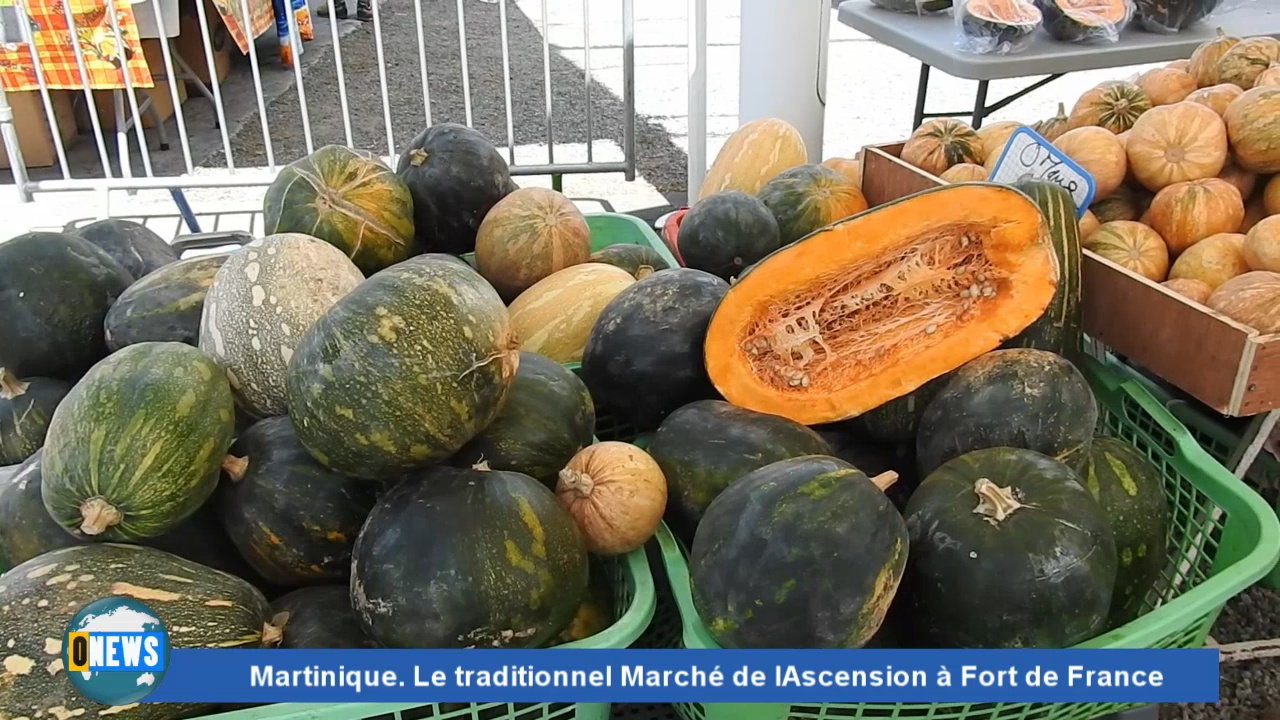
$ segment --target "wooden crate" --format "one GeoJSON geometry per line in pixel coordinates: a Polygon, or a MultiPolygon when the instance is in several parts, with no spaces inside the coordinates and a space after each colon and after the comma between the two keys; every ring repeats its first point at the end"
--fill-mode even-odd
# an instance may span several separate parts
{"type": "MultiPolygon", "coordinates": [[[[1084,331],[1090,336],[1226,416],[1250,416],[1280,408],[1280,335],[1264,336],[1085,250],[1082,272],[1082,303],[1084,331]]],[[[871,206],[880,205],[945,182],[900,160],[902,142],[864,147],[861,167],[863,192],[871,206]]]]}

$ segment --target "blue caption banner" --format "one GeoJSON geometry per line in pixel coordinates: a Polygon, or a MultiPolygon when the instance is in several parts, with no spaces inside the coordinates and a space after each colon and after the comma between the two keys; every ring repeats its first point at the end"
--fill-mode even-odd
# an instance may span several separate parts
{"type": "Polygon", "coordinates": [[[174,650],[164,680],[146,702],[699,702],[703,703],[1000,702],[1217,702],[1219,698],[1219,664],[1217,650],[703,650],[174,650]]]}

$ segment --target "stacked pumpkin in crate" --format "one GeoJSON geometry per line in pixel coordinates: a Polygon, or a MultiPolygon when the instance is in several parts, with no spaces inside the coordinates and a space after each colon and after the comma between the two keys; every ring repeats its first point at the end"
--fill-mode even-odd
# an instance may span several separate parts
{"type": "MultiPolygon", "coordinates": [[[[1280,166],[1280,41],[1267,37],[1239,39],[1220,32],[1185,60],[1147,71],[1135,79],[1107,81],[1081,95],[1068,114],[1063,104],[1056,116],[1030,126],[1091,174],[1096,186],[1094,202],[1079,222],[1085,248],[1177,293],[1266,333],[1280,331],[1280,316],[1271,310],[1280,299],[1280,166]]],[[[943,119],[928,122],[914,133],[903,150],[903,159],[950,182],[985,178],[994,167],[1008,138],[1022,123],[1001,121],[976,131],[959,120],[943,119]]]]}

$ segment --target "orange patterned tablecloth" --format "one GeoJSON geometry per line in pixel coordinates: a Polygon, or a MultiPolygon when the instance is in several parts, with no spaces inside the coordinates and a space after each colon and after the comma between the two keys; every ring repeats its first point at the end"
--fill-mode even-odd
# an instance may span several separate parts
{"type": "Polygon", "coordinates": [[[75,46],[80,48],[90,89],[122,89],[126,87],[124,73],[126,67],[133,87],[150,88],[154,84],[143,54],[133,14],[127,0],[113,0],[119,39],[108,15],[105,0],[0,0],[0,81],[6,91],[38,90],[39,84],[32,52],[34,46],[46,86],[51,89],[82,89],[84,84],[76,63],[75,46]],[[69,4],[74,27],[70,32],[63,4],[69,4]]]}
{"type": "Polygon", "coordinates": [[[247,23],[243,17],[244,9],[241,0],[212,0],[222,18],[230,34],[243,54],[247,54],[249,50],[249,42],[262,34],[275,23],[271,0],[246,0],[250,16],[247,23]],[[249,28],[250,33],[247,37],[244,31],[245,26],[249,28]]]}

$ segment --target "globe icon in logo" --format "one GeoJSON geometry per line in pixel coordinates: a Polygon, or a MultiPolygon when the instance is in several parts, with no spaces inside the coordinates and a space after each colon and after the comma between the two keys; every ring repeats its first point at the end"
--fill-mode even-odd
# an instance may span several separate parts
{"type": "Polygon", "coordinates": [[[66,640],[63,644],[63,662],[73,686],[87,699],[104,705],[117,706],[140,702],[159,686],[169,662],[170,647],[166,628],[153,610],[143,603],[130,598],[110,597],[92,602],[78,611],[68,624],[66,640]],[[157,633],[150,640],[130,633],[157,633]],[[153,665],[158,657],[158,669],[147,669],[148,664],[153,665]],[[88,637],[76,637],[76,633],[88,633],[88,637]]]}

